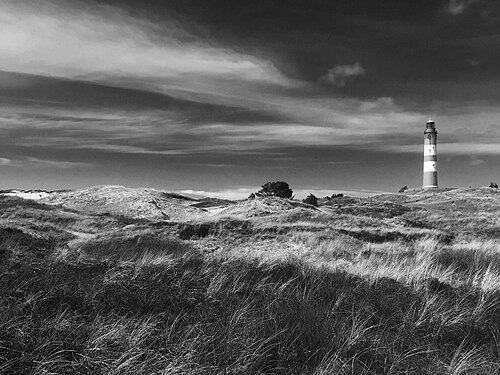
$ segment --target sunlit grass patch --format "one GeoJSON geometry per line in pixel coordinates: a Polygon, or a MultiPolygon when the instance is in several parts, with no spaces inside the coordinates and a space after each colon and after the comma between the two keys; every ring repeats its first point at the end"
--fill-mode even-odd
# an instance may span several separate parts
{"type": "Polygon", "coordinates": [[[454,264],[458,270],[465,273],[470,272],[475,272],[489,268],[500,271],[500,241],[491,239],[487,240],[472,239],[456,243],[438,253],[435,259],[441,264],[446,265],[454,264]]]}

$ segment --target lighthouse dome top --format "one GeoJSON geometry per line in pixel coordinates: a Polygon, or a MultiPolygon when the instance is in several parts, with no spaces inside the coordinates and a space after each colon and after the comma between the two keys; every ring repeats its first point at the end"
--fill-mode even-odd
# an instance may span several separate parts
{"type": "Polygon", "coordinates": [[[430,133],[434,133],[437,134],[437,132],[435,126],[435,122],[431,119],[429,119],[426,124],[426,128],[424,132],[426,134],[430,133]]]}

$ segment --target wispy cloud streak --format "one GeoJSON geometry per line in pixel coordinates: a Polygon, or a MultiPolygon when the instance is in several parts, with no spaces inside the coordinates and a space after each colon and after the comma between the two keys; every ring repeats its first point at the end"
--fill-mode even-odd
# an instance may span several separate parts
{"type": "Polygon", "coordinates": [[[352,65],[338,65],[328,70],[327,74],[321,77],[320,81],[331,85],[337,87],[343,87],[346,85],[347,81],[353,78],[364,75],[366,71],[359,62],[352,65]]]}
{"type": "Polygon", "coordinates": [[[14,164],[14,163],[11,159],[0,157],[0,166],[9,166],[14,164]]]}
{"type": "Polygon", "coordinates": [[[92,77],[102,79],[113,77],[172,78],[180,78],[186,75],[212,76],[231,79],[272,82],[286,85],[287,81],[272,64],[252,56],[197,41],[174,21],[167,22],[160,27],[147,21],[130,17],[118,8],[74,1],[60,2],[44,0],[33,2],[7,0],[0,3],[0,68],[19,72],[43,74],[64,77],[92,77]]]}

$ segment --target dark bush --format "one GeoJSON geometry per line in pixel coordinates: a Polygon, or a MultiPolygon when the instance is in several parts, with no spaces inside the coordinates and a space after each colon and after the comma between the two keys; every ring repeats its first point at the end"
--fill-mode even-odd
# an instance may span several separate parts
{"type": "Polygon", "coordinates": [[[286,182],[282,181],[278,181],[274,182],[266,182],[263,186],[262,184],[262,189],[258,191],[255,195],[263,197],[264,196],[274,196],[282,198],[291,198],[293,194],[293,191],[286,182]]]}
{"type": "Polygon", "coordinates": [[[303,201],[303,203],[309,204],[316,207],[318,206],[318,198],[312,194],[309,194],[303,201]]]}

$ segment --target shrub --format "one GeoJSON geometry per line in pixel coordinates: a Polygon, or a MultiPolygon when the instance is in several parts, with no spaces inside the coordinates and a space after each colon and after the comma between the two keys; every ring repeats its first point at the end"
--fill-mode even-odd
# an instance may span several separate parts
{"type": "Polygon", "coordinates": [[[282,181],[277,181],[275,182],[267,182],[263,185],[261,190],[256,193],[257,196],[274,196],[282,198],[291,198],[293,194],[293,191],[286,182],[282,181]]]}
{"type": "Polygon", "coordinates": [[[304,203],[309,204],[316,207],[318,206],[318,198],[312,194],[309,194],[303,201],[304,203]]]}

